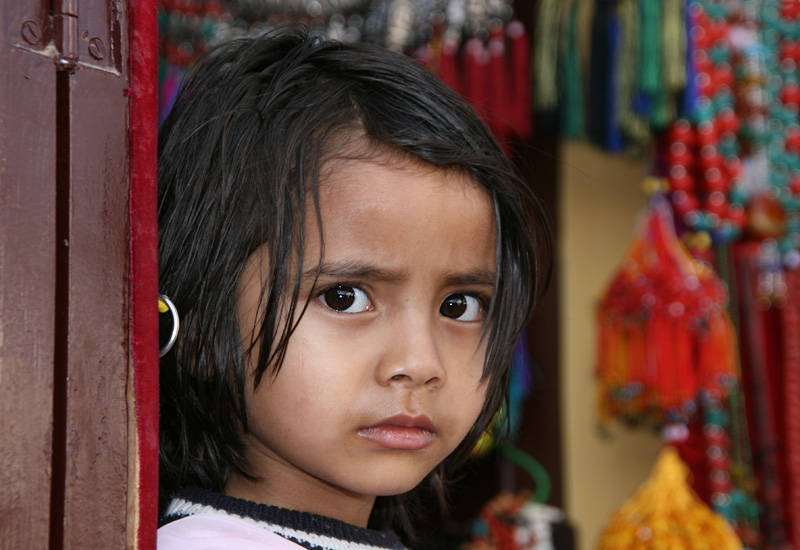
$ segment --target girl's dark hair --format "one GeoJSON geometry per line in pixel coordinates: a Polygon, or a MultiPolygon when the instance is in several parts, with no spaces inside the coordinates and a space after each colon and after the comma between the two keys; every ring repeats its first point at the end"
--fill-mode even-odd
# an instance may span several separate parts
{"type": "Polygon", "coordinates": [[[248,428],[245,405],[246,361],[236,314],[236,289],[246,261],[262,245],[270,261],[263,296],[263,323],[255,329],[257,360],[255,384],[279,368],[294,326],[281,318],[296,319],[301,269],[291,259],[303,256],[306,201],[319,218],[317,194],[321,167],[346,135],[362,134],[373,148],[468,174],[493,197],[497,229],[496,276],[486,335],[488,342],[483,377],[488,381],[487,400],[475,427],[458,448],[415,491],[400,497],[379,497],[369,524],[375,527],[393,527],[409,532],[409,498],[433,494],[443,498],[446,474],[466,460],[480,435],[489,425],[506,397],[513,347],[549,274],[550,238],[542,207],[516,173],[492,134],[465,101],[420,64],[401,54],[366,45],[348,45],[308,37],[303,29],[291,28],[257,38],[230,42],[209,53],[190,73],[159,136],[158,200],[160,291],[170,297],[181,314],[181,331],[174,349],[161,360],[161,504],[179,486],[194,485],[221,492],[231,471],[249,475],[241,436],[248,428]],[[538,242],[544,243],[546,263],[540,260],[538,242]]]}

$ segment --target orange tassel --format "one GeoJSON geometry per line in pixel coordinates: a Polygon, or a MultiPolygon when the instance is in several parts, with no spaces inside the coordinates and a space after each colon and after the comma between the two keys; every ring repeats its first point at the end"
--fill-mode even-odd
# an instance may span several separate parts
{"type": "Polygon", "coordinates": [[[663,199],[656,199],[644,214],[620,267],[601,300],[597,313],[599,330],[597,372],[601,403],[598,408],[606,422],[608,415],[619,418],[637,416],[659,424],[676,415],[682,416],[697,407],[691,406],[702,390],[718,390],[725,396],[738,372],[738,359],[733,326],[724,308],[727,301],[725,287],[708,266],[695,261],[675,234],[669,206],[663,199]]]}
{"type": "Polygon", "coordinates": [[[683,405],[694,400],[697,387],[697,382],[695,376],[694,339],[694,335],[681,323],[675,322],[675,339],[677,386],[679,405],[683,405]]]}

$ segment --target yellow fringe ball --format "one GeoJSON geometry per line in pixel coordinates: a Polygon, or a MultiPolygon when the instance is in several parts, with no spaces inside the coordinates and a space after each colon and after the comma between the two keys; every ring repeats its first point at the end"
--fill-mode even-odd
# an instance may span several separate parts
{"type": "Polygon", "coordinates": [[[602,535],[597,550],[742,550],[742,544],[731,526],[724,517],[714,512],[696,495],[687,482],[688,470],[674,447],[668,446],[661,452],[651,475],[626,503],[614,514],[602,535]]]}

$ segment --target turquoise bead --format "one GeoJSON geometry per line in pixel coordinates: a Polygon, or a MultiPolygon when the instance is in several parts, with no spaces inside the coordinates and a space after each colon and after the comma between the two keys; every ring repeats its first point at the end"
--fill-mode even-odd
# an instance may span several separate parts
{"type": "Polygon", "coordinates": [[[747,202],[748,198],[747,192],[742,185],[735,185],[730,188],[729,193],[729,202],[732,204],[743,205],[747,202]]]}
{"type": "Polygon", "coordinates": [[[792,250],[796,250],[800,241],[800,236],[796,233],[790,233],[784,237],[779,240],[778,246],[781,253],[784,254],[792,250]]]}
{"type": "Polygon", "coordinates": [[[723,90],[716,94],[712,101],[716,113],[727,107],[733,108],[735,103],[735,98],[730,90],[723,90]]]}
{"type": "MultiPolygon", "coordinates": [[[[786,188],[787,180],[786,176],[778,171],[772,170],[769,175],[769,184],[782,191],[788,191],[787,186],[786,188]]],[[[782,194],[778,194],[782,201],[783,199],[782,194]]]]}
{"type": "Polygon", "coordinates": [[[707,231],[711,229],[710,222],[707,214],[703,212],[697,212],[697,222],[694,227],[699,231],[707,231]]]}
{"type": "Polygon", "coordinates": [[[739,143],[735,136],[726,136],[720,140],[719,147],[720,152],[725,156],[738,156],[740,148],[739,143]]]}
{"type": "Polygon", "coordinates": [[[794,212],[795,215],[790,215],[787,220],[787,231],[790,233],[800,233],[800,219],[794,212]]]}
{"type": "Polygon", "coordinates": [[[730,50],[728,47],[721,45],[716,45],[709,50],[709,55],[713,62],[717,65],[728,62],[731,56],[730,50]]]}
{"type": "Polygon", "coordinates": [[[694,112],[692,117],[694,124],[698,124],[705,121],[710,120],[714,117],[714,111],[715,111],[713,103],[710,101],[706,100],[704,101],[698,101],[694,112]]]}

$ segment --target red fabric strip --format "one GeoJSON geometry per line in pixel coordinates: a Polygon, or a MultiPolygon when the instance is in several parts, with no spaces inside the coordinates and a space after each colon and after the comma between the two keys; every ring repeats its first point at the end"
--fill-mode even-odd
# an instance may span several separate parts
{"type": "Polygon", "coordinates": [[[158,507],[158,368],[157,257],[157,221],[156,212],[157,190],[157,46],[158,42],[157,19],[157,5],[155,0],[130,0],[128,4],[129,31],[130,109],[130,250],[131,349],[134,375],[138,445],[138,467],[139,487],[138,512],[139,518],[137,540],[139,550],[155,550],[158,507]]]}
{"type": "Polygon", "coordinates": [[[795,548],[800,548],[800,270],[790,271],[786,270],[787,291],[786,302],[782,311],[783,337],[783,383],[785,415],[784,442],[787,486],[786,491],[786,522],[789,540],[795,548]]]}

